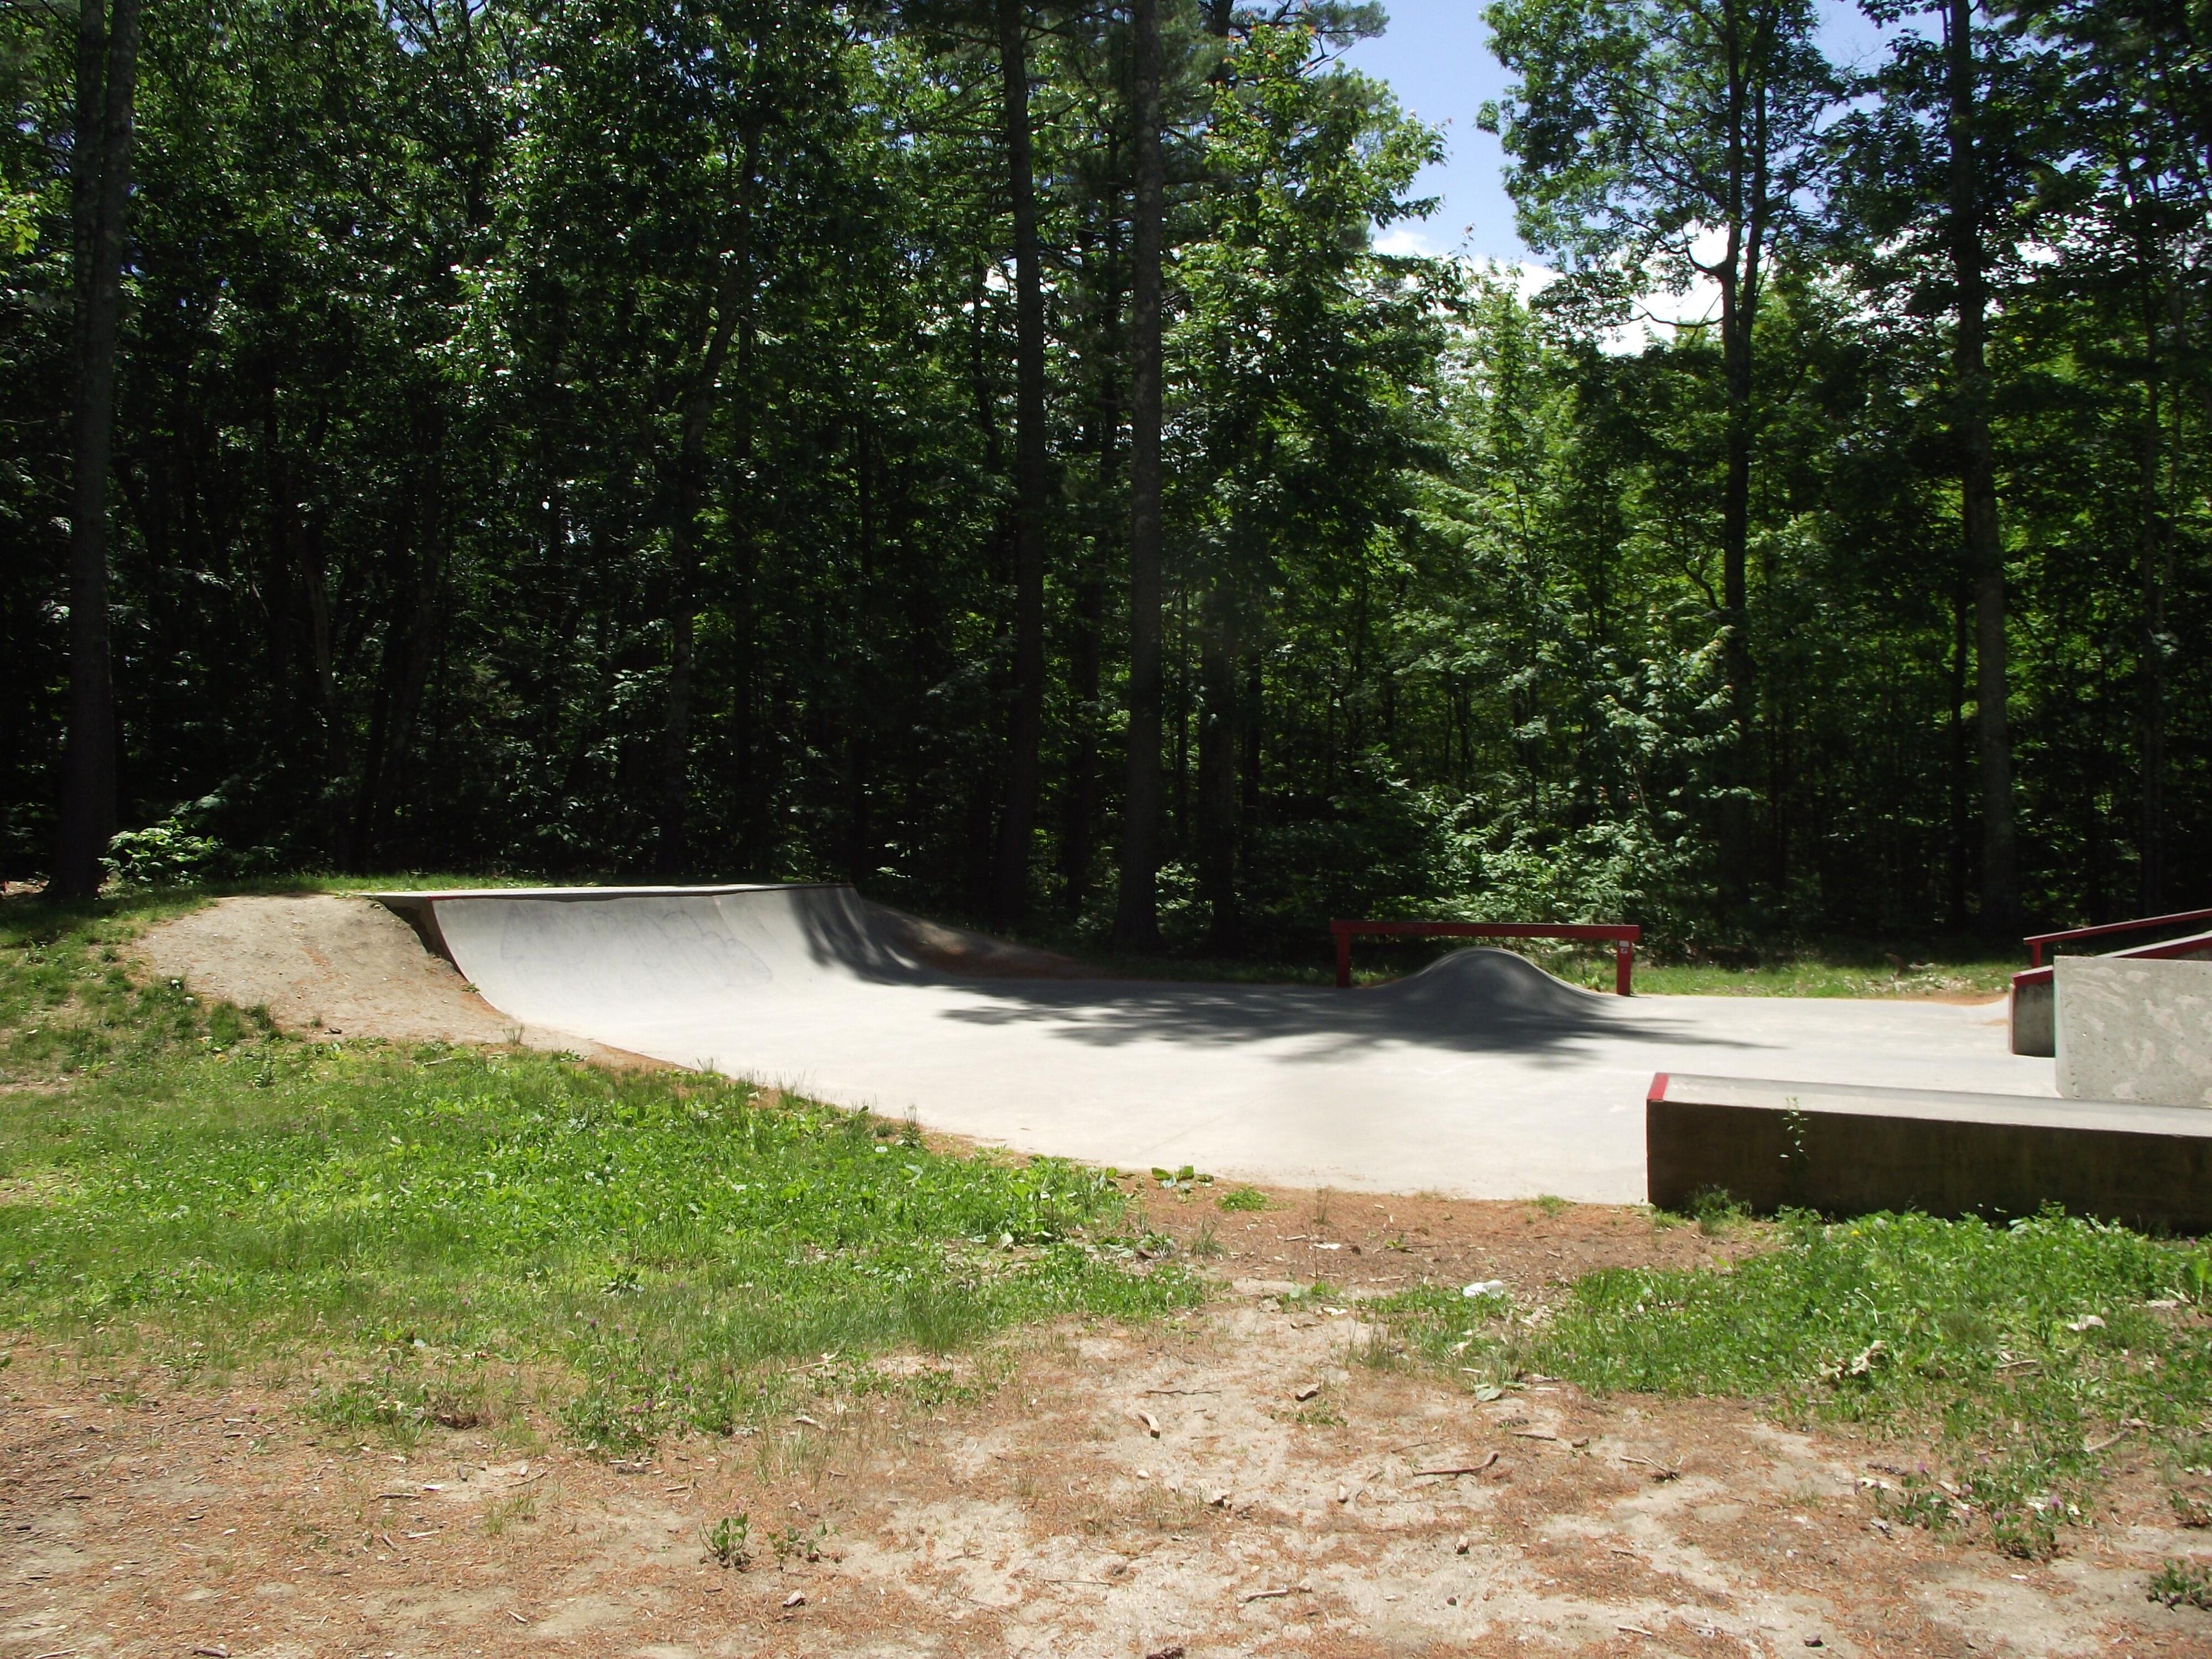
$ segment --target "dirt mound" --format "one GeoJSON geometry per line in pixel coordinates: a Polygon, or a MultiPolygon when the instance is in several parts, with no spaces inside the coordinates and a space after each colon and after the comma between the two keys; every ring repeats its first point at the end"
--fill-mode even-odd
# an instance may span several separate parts
{"type": "Polygon", "coordinates": [[[137,945],[137,957],[155,975],[181,980],[200,996],[263,1009],[286,1032],[313,1038],[379,1037],[400,1042],[507,1044],[574,1052],[605,1060],[634,1058],[568,1033],[522,1024],[489,1006],[447,961],[426,951],[413,928],[390,911],[369,900],[339,895],[229,897],[149,930],[137,945]]]}

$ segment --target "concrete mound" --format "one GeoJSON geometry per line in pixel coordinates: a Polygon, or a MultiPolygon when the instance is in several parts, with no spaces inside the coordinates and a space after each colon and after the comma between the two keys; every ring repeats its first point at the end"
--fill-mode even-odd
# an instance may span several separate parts
{"type": "Polygon", "coordinates": [[[1456,949],[1414,975],[1376,988],[1370,994],[1387,998],[1401,1007],[1431,1013],[1462,1013],[1469,1017],[1498,1016],[1511,1018],[1584,1020],[1606,1014],[1608,999],[1556,977],[1514,951],[1493,946],[1456,949]]]}

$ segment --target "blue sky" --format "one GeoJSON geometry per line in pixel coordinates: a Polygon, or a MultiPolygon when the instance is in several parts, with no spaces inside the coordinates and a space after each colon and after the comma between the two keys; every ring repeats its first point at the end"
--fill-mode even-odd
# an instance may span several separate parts
{"type": "MultiPolygon", "coordinates": [[[[1390,82],[1404,104],[1426,121],[1443,126],[1449,154],[1443,164],[1426,170],[1417,185],[1420,193],[1443,198],[1433,217],[1382,239],[1382,246],[1395,250],[1462,253],[1517,264],[1528,257],[1516,232],[1512,206],[1499,179],[1504,160],[1496,138],[1476,129],[1475,116],[1482,103],[1504,94],[1506,75],[1489,52],[1481,0],[1384,0],[1391,22],[1382,37],[1358,44],[1346,55],[1348,64],[1390,82]]],[[[1852,5],[1821,0],[1824,44],[1832,58],[1848,64],[1864,61],[1880,52],[1880,32],[1852,5]]]]}

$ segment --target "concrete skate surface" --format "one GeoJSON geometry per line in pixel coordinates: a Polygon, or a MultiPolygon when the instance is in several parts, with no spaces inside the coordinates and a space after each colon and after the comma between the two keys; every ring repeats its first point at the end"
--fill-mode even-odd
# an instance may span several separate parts
{"type": "Polygon", "coordinates": [[[1074,963],[902,915],[839,885],[678,889],[503,890],[375,896],[410,920],[502,1013],[685,1066],[714,1069],[1008,1147],[1139,1169],[1190,1165],[1218,1176],[1372,1191],[1638,1203],[1645,1198],[1644,1097],[1658,1071],[2056,1097],[2051,1060],[2008,1054],[2002,1004],[1731,997],[1615,998],[1568,985],[1505,950],[1465,949],[1406,979],[1364,990],[1076,979],[1074,963]]]}

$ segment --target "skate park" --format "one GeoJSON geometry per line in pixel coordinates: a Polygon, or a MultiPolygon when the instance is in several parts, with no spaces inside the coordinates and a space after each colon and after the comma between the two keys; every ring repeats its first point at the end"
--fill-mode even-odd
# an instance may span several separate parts
{"type": "MultiPolygon", "coordinates": [[[[2095,986],[2124,965],[2064,959],[2111,1034],[2054,1057],[2021,1052],[2006,1004],[1718,996],[1620,997],[1578,988],[1504,948],[1461,949],[1407,978],[1360,989],[1086,978],[1080,964],[907,916],[838,884],[499,890],[376,894],[502,1015],[682,1066],[721,1071],[1012,1150],[1131,1168],[1189,1166],[1225,1177],[1355,1190],[1680,1204],[1700,1188],[1728,1188],[1764,1204],[2032,1210],[2045,1200],[2176,1226],[2196,1219],[2212,1123],[2175,1091],[2204,1088],[2202,1000],[2143,1017],[2176,1030],[2162,1061],[2127,1030],[2131,993],[2095,986]],[[1823,1174],[1791,1173],[1784,1119],[1813,1123],[1823,1174]]],[[[2124,970],[2212,976],[2204,963],[2164,961],[2124,970]]]]}

